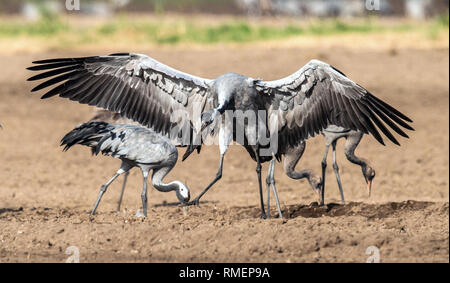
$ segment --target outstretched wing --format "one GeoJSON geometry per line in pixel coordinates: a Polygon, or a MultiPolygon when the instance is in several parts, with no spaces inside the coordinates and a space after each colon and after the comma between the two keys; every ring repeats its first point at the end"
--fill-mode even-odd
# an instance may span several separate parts
{"type": "Polygon", "coordinates": [[[75,58],[50,59],[33,62],[35,66],[29,67],[28,70],[43,72],[28,79],[30,81],[47,79],[31,90],[37,91],[47,87],[52,88],[41,97],[45,99],[56,95],[84,104],[93,105],[119,114],[135,121],[175,140],[180,141],[179,129],[185,129],[186,122],[191,133],[194,129],[199,133],[200,121],[200,113],[213,108],[214,99],[208,90],[210,80],[190,75],[167,66],[145,55],[129,53],[121,53],[104,56],[98,56],[75,58]],[[194,121],[194,115],[198,115],[198,121],[194,121]]]}
{"type": "Polygon", "coordinates": [[[406,123],[412,120],[391,106],[374,96],[365,89],[348,78],[343,73],[326,63],[316,60],[312,60],[295,73],[283,79],[268,82],[257,80],[255,84],[258,91],[265,96],[269,120],[272,126],[278,126],[279,143],[295,145],[302,140],[319,133],[330,125],[335,125],[372,134],[377,141],[384,145],[384,142],[379,130],[392,142],[400,145],[388,128],[389,127],[403,137],[409,137],[399,126],[410,130],[414,129],[406,123]],[[388,126],[384,125],[382,121],[388,126]]]}

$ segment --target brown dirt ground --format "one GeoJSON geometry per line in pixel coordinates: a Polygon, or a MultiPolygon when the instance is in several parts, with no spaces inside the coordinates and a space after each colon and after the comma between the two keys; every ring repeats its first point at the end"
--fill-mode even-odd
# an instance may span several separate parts
{"type": "MultiPolygon", "coordinates": [[[[257,182],[254,163],[242,148],[233,145],[225,159],[223,179],[204,197],[201,207],[190,207],[186,216],[176,202],[175,194],[150,191],[149,200],[151,208],[147,220],[135,218],[134,214],[140,206],[141,173],[135,168],[130,176],[121,215],[114,211],[119,194],[121,179],[112,185],[104,197],[95,218],[88,216],[99,188],[117,169],[120,161],[107,157],[91,157],[88,148],[77,147],[64,154],[59,146],[60,138],[76,125],[89,119],[93,109],[59,98],[41,101],[38,94],[29,95],[33,84],[24,81],[31,74],[23,69],[33,60],[50,57],[84,55],[80,53],[57,53],[0,55],[0,89],[2,100],[0,107],[0,123],[4,126],[0,133],[0,262],[64,262],[68,256],[64,253],[68,246],[78,246],[82,262],[316,262],[366,262],[365,250],[371,245],[379,247],[381,262],[449,262],[449,256],[449,111],[449,60],[448,49],[359,50],[343,48],[324,49],[260,47],[251,46],[232,50],[220,47],[201,50],[139,50],[169,65],[200,76],[211,77],[230,71],[267,79],[274,79],[290,74],[312,58],[322,59],[334,65],[378,96],[412,117],[416,131],[410,133],[410,140],[401,139],[402,147],[388,144],[385,148],[366,135],[356,153],[371,160],[377,172],[372,197],[368,198],[360,168],[348,162],[340,150],[338,156],[345,193],[349,205],[339,206],[339,194],[329,158],[327,193],[328,207],[318,207],[313,204],[315,197],[306,181],[291,180],[283,174],[280,164],[276,169],[277,184],[285,219],[259,219],[257,182]]],[[[218,163],[218,147],[212,146],[176,166],[165,181],[178,179],[187,183],[193,196],[197,195],[215,175],[218,163]]],[[[297,167],[319,170],[323,151],[323,137],[318,137],[308,141],[307,151],[297,167]]],[[[120,51],[111,48],[98,52],[120,51]]],[[[272,216],[277,215],[272,202],[272,216]]],[[[337,147],[342,150],[342,140],[337,147]]]]}

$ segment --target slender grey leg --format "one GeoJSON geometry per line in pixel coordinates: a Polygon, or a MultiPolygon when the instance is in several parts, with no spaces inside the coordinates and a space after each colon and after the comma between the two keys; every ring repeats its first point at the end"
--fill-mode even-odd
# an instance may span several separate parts
{"type": "Polygon", "coordinates": [[[275,184],[274,172],[275,164],[275,160],[273,159],[271,164],[272,168],[271,173],[271,185],[274,194],[277,207],[279,218],[282,218],[282,214],[280,205],[275,184]]]}
{"type": "Polygon", "coordinates": [[[325,153],[321,164],[322,166],[322,183],[321,200],[321,204],[319,205],[324,205],[325,186],[325,178],[327,162],[326,161],[328,153],[329,148],[329,144],[327,144],[326,147],[325,153]]]}
{"type": "Polygon", "coordinates": [[[274,165],[274,160],[272,159],[271,163],[270,163],[266,179],[267,200],[267,217],[270,218],[270,185],[272,182],[271,178],[272,174],[273,166],[271,165],[274,165]]]}
{"type": "Polygon", "coordinates": [[[341,182],[339,171],[339,168],[337,164],[336,157],[336,142],[335,140],[332,144],[333,156],[333,167],[336,177],[340,193],[342,203],[345,204],[345,201],[342,187],[341,182]]]}
{"type": "Polygon", "coordinates": [[[139,217],[147,217],[147,204],[148,206],[147,197],[147,182],[149,171],[142,171],[143,175],[143,189],[141,194],[143,213],[143,215],[139,214],[136,215],[139,217]]]}
{"type": "Polygon", "coordinates": [[[126,185],[127,180],[129,173],[129,171],[125,172],[124,178],[121,191],[120,197],[118,202],[117,211],[118,212],[120,212],[121,205],[123,197],[124,192],[126,185]]]}
{"type": "Polygon", "coordinates": [[[262,185],[261,176],[261,163],[259,157],[259,148],[257,148],[256,153],[257,165],[256,170],[258,178],[259,190],[260,198],[261,216],[262,219],[266,219],[267,217],[264,206],[263,195],[262,185]]]}
{"type": "Polygon", "coordinates": [[[91,210],[91,215],[94,215],[97,208],[103,195],[106,191],[108,187],[120,174],[124,173],[123,169],[119,169],[114,175],[108,182],[101,186],[99,195],[94,205],[94,207],[92,211],[91,210]]]}
{"type": "Polygon", "coordinates": [[[221,154],[218,172],[217,172],[216,176],[212,182],[191,202],[187,203],[187,205],[199,205],[199,201],[202,196],[222,177],[222,170],[223,166],[224,154],[221,154]]]}

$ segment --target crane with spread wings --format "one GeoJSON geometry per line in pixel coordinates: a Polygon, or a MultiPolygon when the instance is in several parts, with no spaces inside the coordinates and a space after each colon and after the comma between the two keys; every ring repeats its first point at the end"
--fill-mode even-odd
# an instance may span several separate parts
{"type": "Polygon", "coordinates": [[[56,95],[85,104],[92,105],[118,113],[164,135],[169,135],[188,147],[184,159],[196,149],[200,150],[203,140],[195,138],[204,129],[211,127],[215,124],[219,136],[220,158],[219,168],[216,177],[191,203],[198,204],[201,197],[221,178],[224,156],[233,140],[238,141],[245,148],[256,163],[262,218],[266,217],[263,200],[261,178],[261,163],[275,159],[279,160],[292,149],[310,137],[320,134],[323,130],[332,125],[372,135],[380,143],[384,145],[384,141],[380,131],[395,144],[400,144],[390,130],[404,137],[409,137],[401,128],[413,130],[409,124],[412,120],[353,81],[331,65],[317,60],[312,60],[293,74],[280,80],[264,81],[233,73],[224,74],[213,80],[190,75],[167,66],[145,55],[130,53],[119,53],[106,56],[37,60],[29,70],[42,72],[30,78],[30,81],[47,79],[31,90],[35,91],[51,87],[41,98],[48,98],[56,95]],[[213,123],[229,111],[234,112],[254,113],[257,121],[250,123],[251,119],[237,119],[235,115],[232,124],[221,118],[220,123],[213,123]],[[187,140],[179,134],[186,126],[192,135],[187,140]],[[242,129],[242,139],[237,138],[237,129],[242,129]],[[266,142],[268,135],[271,142],[266,142]]]}

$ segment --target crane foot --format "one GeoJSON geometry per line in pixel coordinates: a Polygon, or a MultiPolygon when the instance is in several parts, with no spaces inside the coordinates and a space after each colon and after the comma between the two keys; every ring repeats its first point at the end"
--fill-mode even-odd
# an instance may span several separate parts
{"type": "Polygon", "coordinates": [[[146,218],[146,215],[143,213],[138,209],[135,216],[139,218],[146,218]]]}
{"type": "Polygon", "coordinates": [[[195,199],[185,204],[188,206],[194,205],[199,206],[199,200],[200,200],[199,198],[195,198],[195,199]]]}

